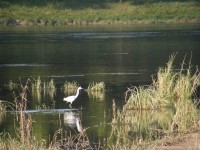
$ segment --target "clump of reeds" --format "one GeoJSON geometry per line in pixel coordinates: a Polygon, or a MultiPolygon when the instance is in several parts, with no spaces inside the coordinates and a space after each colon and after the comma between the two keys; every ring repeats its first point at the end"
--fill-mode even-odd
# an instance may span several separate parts
{"type": "Polygon", "coordinates": [[[78,90],[77,89],[80,85],[79,86],[78,82],[74,81],[71,82],[67,81],[65,82],[63,87],[65,91],[69,91],[69,90],[74,91],[78,90]]]}
{"type": "Polygon", "coordinates": [[[65,94],[67,95],[74,94],[80,85],[79,85],[77,81],[71,81],[73,82],[67,81],[66,81],[63,86],[62,89],[63,89],[65,94]]]}
{"type": "Polygon", "coordinates": [[[32,89],[36,90],[40,90],[43,89],[48,90],[46,89],[52,90],[56,89],[56,87],[53,79],[50,80],[50,82],[43,82],[43,84],[40,78],[40,76],[38,76],[39,77],[35,80],[34,78],[34,81],[36,82],[32,83],[32,89]]]}
{"type": "Polygon", "coordinates": [[[192,75],[191,67],[190,63],[187,69],[183,69],[185,62],[183,61],[180,71],[176,72],[173,69],[173,63],[175,56],[171,56],[166,68],[160,68],[157,75],[157,80],[153,80],[153,84],[148,87],[135,87],[127,91],[127,93],[130,93],[129,98],[127,95],[127,102],[123,109],[154,109],[164,107],[172,107],[175,109],[175,113],[172,124],[171,131],[175,131],[174,127],[178,128],[178,130],[183,132],[187,131],[191,127],[196,128],[199,124],[200,119],[198,117],[199,114],[195,105],[193,102],[193,96],[197,88],[200,84],[200,73],[198,69],[192,75]]]}
{"type": "Polygon", "coordinates": [[[56,88],[53,78],[52,80],[51,78],[50,82],[44,82],[44,86],[43,87],[45,90],[49,89],[50,90],[55,90],[56,88]]]}
{"type": "Polygon", "coordinates": [[[105,83],[103,82],[91,82],[93,83],[89,83],[89,85],[87,89],[89,97],[95,100],[98,100],[103,101],[105,98],[105,83]]]}
{"type": "Polygon", "coordinates": [[[22,84],[20,80],[20,85],[21,89],[20,90],[20,94],[18,95],[14,95],[15,99],[15,103],[16,117],[16,122],[19,127],[19,129],[16,125],[16,131],[17,135],[19,138],[22,145],[23,145],[29,149],[30,149],[31,142],[32,120],[31,115],[25,113],[24,111],[27,110],[27,98],[29,90],[28,89],[28,84],[30,81],[28,78],[27,81],[25,85],[22,84]]]}
{"type": "Polygon", "coordinates": [[[105,91],[105,83],[103,82],[93,82],[91,83],[90,83],[87,89],[89,91],[105,91]]]}
{"type": "Polygon", "coordinates": [[[173,62],[176,56],[174,55],[170,57],[170,58],[166,68],[160,68],[157,74],[157,79],[153,79],[152,85],[148,86],[133,87],[129,88],[126,93],[126,97],[127,102],[123,107],[122,111],[117,110],[113,110],[114,113],[112,123],[113,127],[112,136],[116,137],[115,141],[118,147],[118,149],[123,148],[126,143],[131,147],[134,145],[140,146],[158,139],[168,136],[191,132],[195,131],[199,132],[200,128],[199,129],[200,124],[199,111],[196,105],[193,101],[195,93],[197,88],[200,84],[200,73],[198,69],[193,73],[192,72],[190,62],[186,69],[184,69],[185,65],[185,59],[183,62],[179,71],[174,71],[173,66],[173,62]],[[164,106],[165,107],[171,108],[172,112],[169,116],[170,117],[163,120],[163,116],[159,117],[154,120],[155,111],[158,107],[160,112],[164,106]],[[137,114],[141,113],[142,115],[147,114],[144,116],[138,116],[133,113],[137,109],[137,114]],[[136,141],[131,139],[137,133],[136,141]],[[142,136],[146,134],[147,140],[142,136]],[[157,127],[154,125],[156,124],[160,125],[157,127]],[[134,135],[130,136],[131,132],[134,135]],[[137,143],[137,138],[140,140],[137,143]],[[128,142],[133,140],[133,143],[128,142]],[[151,114],[152,112],[152,116],[147,116],[151,114]]]}
{"type": "Polygon", "coordinates": [[[51,100],[53,100],[56,93],[56,86],[53,79],[51,79],[50,82],[44,82],[43,90],[44,92],[44,97],[46,94],[50,96],[51,100]]]}
{"type": "Polygon", "coordinates": [[[32,83],[32,89],[36,90],[34,89],[39,90],[42,88],[42,82],[40,78],[40,77],[39,75],[37,79],[32,79],[36,82],[32,83]]]}
{"type": "Polygon", "coordinates": [[[45,95],[49,95],[51,99],[53,99],[56,92],[56,87],[55,83],[53,79],[50,80],[50,82],[42,82],[40,78],[40,76],[38,76],[39,77],[35,80],[34,78],[34,81],[36,82],[32,83],[32,92],[34,96],[36,96],[39,101],[41,100],[41,93],[43,90],[44,94],[45,95]]]}
{"type": "Polygon", "coordinates": [[[154,109],[164,107],[174,106],[178,103],[176,102],[185,101],[186,104],[192,102],[191,98],[194,93],[196,89],[200,84],[200,74],[197,68],[196,72],[192,75],[191,72],[191,68],[190,63],[188,69],[184,70],[182,64],[180,71],[176,73],[173,69],[173,62],[175,58],[174,54],[170,58],[166,68],[160,68],[157,74],[157,79],[153,79],[153,81],[152,85],[148,86],[146,86],[132,87],[127,90],[125,99],[127,100],[127,104],[125,106],[126,108],[131,109],[154,109]]]}

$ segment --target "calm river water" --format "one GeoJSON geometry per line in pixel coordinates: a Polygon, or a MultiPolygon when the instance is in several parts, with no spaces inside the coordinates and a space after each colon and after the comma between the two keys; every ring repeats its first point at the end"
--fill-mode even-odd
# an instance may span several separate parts
{"type": "MultiPolygon", "coordinates": [[[[24,28],[18,27],[12,27],[0,28],[0,99],[13,102],[13,91],[5,86],[11,80],[16,83],[19,83],[19,77],[24,83],[29,77],[32,81],[40,76],[42,82],[49,82],[52,78],[56,85],[56,91],[52,93],[46,93],[43,91],[35,93],[30,91],[28,98],[28,106],[30,110],[37,110],[42,107],[49,108],[48,111],[42,112],[33,111],[31,113],[33,120],[33,132],[38,140],[44,139],[49,142],[55,132],[62,126],[66,132],[70,131],[75,132],[77,131],[73,120],[68,119],[72,116],[79,116],[83,127],[87,128],[87,134],[91,142],[96,143],[101,140],[110,136],[111,132],[111,126],[107,125],[111,120],[112,116],[112,100],[115,99],[117,107],[121,109],[124,103],[125,94],[127,87],[150,84],[152,80],[152,75],[156,75],[158,68],[165,66],[171,54],[178,52],[175,62],[175,67],[179,68],[184,56],[188,54],[187,61],[192,54],[192,66],[200,65],[200,27],[197,23],[196,25],[163,25],[159,26],[155,25],[147,26],[91,26],[69,27],[28,27],[24,28]],[[84,108],[81,110],[67,111],[63,110],[70,107],[61,99],[69,94],[63,92],[62,87],[66,81],[76,81],[84,88],[88,87],[89,83],[93,82],[104,82],[106,86],[106,91],[98,94],[85,91],[81,91],[79,97],[73,104],[74,109],[84,108]]],[[[15,134],[14,129],[14,117],[12,112],[8,112],[0,115],[0,132],[6,131],[13,135],[15,134]]]]}

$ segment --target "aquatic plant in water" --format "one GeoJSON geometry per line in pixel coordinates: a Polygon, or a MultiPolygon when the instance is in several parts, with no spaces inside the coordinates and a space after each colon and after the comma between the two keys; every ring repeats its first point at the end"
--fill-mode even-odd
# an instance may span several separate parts
{"type": "Polygon", "coordinates": [[[36,90],[40,90],[42,87],[41,83],[42,84],[40,77],[39,75],[37,79],[34,79],[33,77],[34,82],[32,84],[32,91],[33,89],[36,90]]]}
{"type": "Polygon", "coordinates": [[[40,78],[40,76],[38,76],[37,80],[34,79],[35,82],[32,83],[32,93],[34,97],[37,97],[35,98],[39,100],[37,101],[41,101],[41,93],[43,90],[44,96],[48,95],[53,100],[56,93],[56,87],[55,83],[53,79],[50,80],[50,82],[42,82],[40,78]]]}
{"type": "Polygon", "coordinates": [[[67,95],[75,94],[76,90],[77,92],[78,87],[79,87],[81,86],[77,83],[79,82],[73,81],[72,82],[66,81],[64,84],[63,89],[64,87],[64,93],[67,95]]]}
{"type": "Polygon", "coordinates": [[[46,84],[44,81],[44,89],[55,90],[56,89],[55,84],[53,79],[51,79],[50,82],[46,82],[46,84]]]}
{"type": "Polygon", "coordinates": [[[103,82],[93,82],[91,83],[90,83],[87,89],[89,91],[105,91],[105,83],[103,82]]]}
{"type": "Polygon", "coordinates": [[[187,68],[188,69],[184,69],[185,59],[182,64],[180,71],[175,72],[173,68],[173,63],[176,55],[172,55],[169,60],[166,68],[160,68],[157,74],[157,79],[153,79],[152,85],[148,86],[132,87],[127,90],[126,95],[126,103],[123,107],[122,111],[116,110],[113,111],[112,130],[111,140],[115,139],[115,144],[112,145],[114,148],[123,149],[125,144],[129,147],[136,149],[137,147],[143,148],[148,144],[156,139],[161,139],[167,136],[179,134],[196,131],[200,131],[200,120],[199,115],[200,113],[197,107],[193,101],[196,97],[194,96],[197,88],[200,84],[200,74],[198,68],[192,75],[191,66],[190,62],[187,68]],[[163,116],[155,118],[155,111],[158,110],[160,111],[164,109],[164,107],[168,109],[168,112],[172,111],[168,117],[170,117],[163,120],[163,116]],[[153,114],[152,117],[148,115],[153,114]],[[136,137],[133,139],[134,135],[136,137]],[[140,116],[137,114],[141,114],[140,116]]]}
{"type": "Polygon", "coordinates": [[[89,83],[89,85],[87,89],[87,90],[89,97],[95,100],[102,101],[105,99],[105,83],[103,82],[91,82],[93,83],[89,83]]]}
{"type": "MultiPolygon", "coordinates": [[[[27,105],[28,99],[27,100],[28,94],[28,84],[30,81],[29,78],[24,86],[21,82],[20,88],[21,86],[20,92],[19,94],[14,96],[14,100],[13,109],[16,113],[15,117],[16,115],[14,126],[17,139],[11,137],[9,133],[2,133],[0,136],[0,145],[1,149],[9,149],[14,150],[28,149],[35,150],[42,149],[40,150],[47,149],[51,150],[68,149],[92,149],[89,140],[86,133],[86,129],[83,129],[83,131],[75,134],[69,133],[69,136],[65,131],[65,135],[63,129],[60,124],[60,127],[54,135],[52,142],[47,146],[45,140],[39,141],[38,142],[35,136],[34,136],[32,131],[34,130],[32,127],[33,121],[31,116],[32,115],[28,113],[28,109],[27,105]]],[[[49,88],[54,89],[52,85],[54,85],[52,80],[49,84],[48,83],[49,88]]],[[[0,122],[1,120],[1,112],[0,114],[0,122]]],[[[62,123],[61,122],[60,119],[58,122],[62,123]]]]}
{"type": "Polygon", "coordinates": [[[157,79],[153,79],[153,81],[152,85],[146,86],[132,87],[127,89],[125,100],[126,98],[126,103],[125,108],[130,109],[154,109],[164,107],[168,107],[177,105],[178,102],[183,101],[187,104],[187,103],[192,102],[192,98],[195,91],[200,84],[200,74],[198,68],[196,71],[192,76],[191,71],[191,67],[190,63],[188,69],[184,69],[182,64],[180,71],[176,73],[173,69],[173,62],[175,58],[174,54],[173,56],[171,56],[167,64],[167,68],[160,68],[157,74],[157,79]]]}

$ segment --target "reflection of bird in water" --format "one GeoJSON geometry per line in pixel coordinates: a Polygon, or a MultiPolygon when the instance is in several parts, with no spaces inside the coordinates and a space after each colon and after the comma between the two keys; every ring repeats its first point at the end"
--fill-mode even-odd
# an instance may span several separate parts
{"type": "Polygon", "coordinates": [[[71,106],[73,102],[73,101],[77,98],[79,94],[79,90],[83,89],[84,88],[80,87],[77,89],[76,95],[70,96],[67,97],[62,100],[66,101],[68,103],[69,101],[70,105],[68,106],[73,107],[71,106]]]}
{"type": "Polygon", "coordinates": [[[64,124],[65,124],[70,127],[73,128],[74,128],[76,124],[76,120],[77,114],[74,112],[65,112],[64,115],[64,124]]]}
{"type": "Polygon", "coordinates": [[[78,132],[82,132],[83,130],[80,118],[77,117],[76,120],[76,125],[78,132]]]}
{"type": "Polygon", "coordinates": [[[78,131],[78,132],[82,132],[83,129],[82,128],[81,120],[80,119],[77,114],[78,113],[72,112],[65,112],[64,115],[64,124],[65,124],[70,127],[72,128],[76,127],[78,131]]]}

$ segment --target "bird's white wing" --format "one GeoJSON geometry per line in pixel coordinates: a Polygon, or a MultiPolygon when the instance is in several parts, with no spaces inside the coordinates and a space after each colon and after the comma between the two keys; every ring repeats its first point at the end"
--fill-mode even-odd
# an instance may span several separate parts
{"type": "Polygon", "coordinates": [[[64,97],[63,101],[72,102],[77,98],[74,96],[70,96],[65,98],[64,97]]]}

